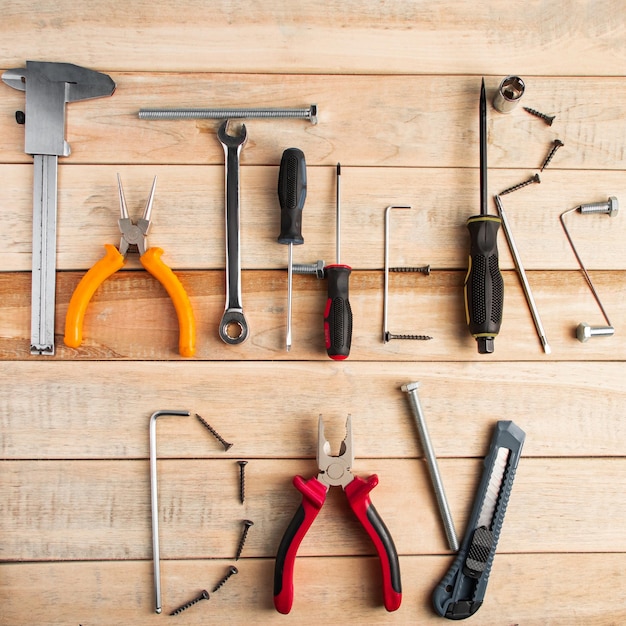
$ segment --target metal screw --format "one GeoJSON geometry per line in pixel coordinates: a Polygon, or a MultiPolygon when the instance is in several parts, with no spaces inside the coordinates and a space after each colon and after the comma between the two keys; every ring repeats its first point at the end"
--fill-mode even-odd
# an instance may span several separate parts
{"type": "Polygon", "coordinates": [[[250,527],[255,524],[250,520],[243,520],[244,527],[242,533],[238,546],[235,559],[236,561],[240,558],[250,527]]]}
{"type": "Polygon", "coordinates": [[[535,174],[535,175],[526,181],[513,186],[506,189],[499,194],[501,196],[515,191],[534,183],[539,183],[541,182],[539,174],[535,174]]]}
{"type": "Polygon", "coordinates": [[[428,467],[433,487],[436,497],[443,523],[445,532],[450,549],[455,552],[459,551],[459,546],[454,524],[447,501],[438,467],[435,453],[430,438],[422,409],[417,392],[420,382],[412,382],[401,386],[401,390],[409,395],[410,404],[412,408],[428,467]]]}
{"type": "Polygon", "coordinates": [[[582,204],[578,207],[581,214],[599,213],[602,214],[607,214],[611,217],[613,217],[619,212],[619,205],[618,200],[614,195],[608,198],[607,202],[603,202],[582,204]]]}
{"type": "Polygon", "coordinates": [[[583,343],[587,342],[591,337],[598,336],[613,336],[615,332],[613,326],[607,326],[593,327],[583,321],[577,328],[577,339],[583,343]]]}
{"type": "Polygon", "coordinates": [[[388,342],[392,340],[432,340],[433,337],[425,335],[394,334],[386,331],[384,337],[385,342],[388,342]]]}
{"type": "Polygon", "coordinates": [[[177,615],[202,600],[208,600],[210,596],[207,590],[203,590],[200,595],[191,601],[181,606],[170,613],[171,616],[177,615]]]}
{"type": "Polygon", "coordinates": [[[557,150],[565,144],[558,139],[554,139],[552,147],[545,159],[539,171],[543,171],[548,164],[549,164],[557,150]]]}
{"type": "Polygon", "coordinates": [[[233,575],[238,573],[238,569],[234,566],[231,565],[228,570],[228,572],[217,584],[212,591],[214,593],[225,584],[228,579],[233,575]]]}
{"type": "Polygon", "coordinates": [[[430,276],[431,268],[430,264],[425,266],[415,267],[390,267],[388,271],[398,273],[422,273],[430,276]]]}
{"type": "Polygon", "coordinates": [[[225,451],[227,451],[234,445],[228,442],[220,436],[215,429],[198,414],[196,412],[196,417],[205,427],[223,446],[225,451]]]}
{"type": "Polygon", "coordinates": [[[324,271],[325,263],[322,259],[315,262],[317,263],[307,264],[293,264],[293,274],[315,274],[318,279],[324,279],[324,271]]]}
{"type": "Polygon", "coordinates": [[[245,498],[245,467],[249,461],[242,460],[237,461],[240,469],[240,475],[239,479],[240,485],[240,501],[243,505],[245,498]]]}
{"type": "Polygon", "coordinates": [[[545,121],[547,125],[551,126],[556,116],[549,116],[534,109],[527,107],[523,107],[528,113],[545,121]]]}

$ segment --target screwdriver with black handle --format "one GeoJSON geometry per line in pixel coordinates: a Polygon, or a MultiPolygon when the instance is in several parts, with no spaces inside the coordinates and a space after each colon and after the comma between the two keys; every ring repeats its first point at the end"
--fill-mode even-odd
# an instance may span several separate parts
{"type": "Polygon", "coordinates": [[[476,339],[479,354],[494,353],[494,340],[499,332],[502,321],[504,289],[502,276],[500,272],[497,245],[497,236],[501,221],[500,217],[488,214],[487,205],[487,121],[485,87],[483,78],[481,89],[479,112],[480,136],[480,215],[470,217],[467,222],[470,238],[469,268],[465,280],[464,288],[466,319],[471,334],[476,339]]]}
{"type": "Polygon", "coordinates": [[[336,264],[325,266],[325,275],[328,281],[328,296],[324,313],[324,326],[325,342],[328,356],[334,360],[345,360],[350,354],[353,318],[349,298],[349,278],[351,271],[351,267],[341,263],[341,230],[341,205],[340,201],[341,189],[341,166],[338,162],[336,170],[336,251],[337,259],[336,264]]]}
{"type": "Polygon", "coordinates": [[[299,148],[289,148],[283,152],[280,165],[278,181],[278,195],[281,211],[281,228],[278,240],[279,244],[288,244],[289,248],[288,261],[288,300],[286,350],[290,351],[292,343],[292,292],[293,270],[293,245],[300,245],[304,243],[302,232],[302,214],[307,192],[306,164],[304,154],[299,148]]]}

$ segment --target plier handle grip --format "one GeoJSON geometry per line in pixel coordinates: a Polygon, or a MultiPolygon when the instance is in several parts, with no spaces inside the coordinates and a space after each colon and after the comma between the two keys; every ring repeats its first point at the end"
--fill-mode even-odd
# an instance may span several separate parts
{"type": "Polygon", "coordinates": [[[139,259],[143,267],[163,285],[172,300],[179,321],[179,353],[188,358],[195,354],[195,320],[189,298],[179,279],[161,259],[163,249],[156,247],[147,248],[147,234],[151,224],[151,213],[156,184],[155,178],[142,218],[135,223],[129,217],[121,181],[118,174],[121,218],[117,221],[122,234],[119,249],[110,244],[105,244],[105,256],[94,264],[81,280],[72,295],[66,316],[64,343],[68,346],[76,348],[81,345],[83,338],[83,325],[85,313],[89,302],[100,285],[108,278],[124,266],[128,252],[136,250],[139,254],[139,259]]]}
{"type": "Polygon", "coordinates": [[[346,424],[346,437],[342,443],[339,456],[329,456],[330,444],[325,438],[323,420],[320,415],[318,426],[318,446],[317,457],[320,474],[307,480],[300,476],[294,476],[293,485],[303,494],[302,502],[286,530],[277,552],[274,577],[274,606],[280,613],[288,614],[292,608],[294,592],[293,576],[296,554],[302,540],[323,506],[330,486],[342,486],[351,508],[373,542],[381,563],[383,583],[383,600],[385,608],[390,612],[398,609],[401,603],[401,581],[398,557],[394,542],[385,524],[370,500],[369,493],[378,483],[378,477],[372,474],[367,480],[354,476],[351,471],[353,459],[351,420],[349,415],[346,424]]]}

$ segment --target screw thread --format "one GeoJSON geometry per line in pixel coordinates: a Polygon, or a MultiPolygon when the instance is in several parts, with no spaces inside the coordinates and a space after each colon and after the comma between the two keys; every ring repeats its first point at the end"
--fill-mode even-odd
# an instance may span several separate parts
{"type": "Polygon", "coordinates": [[[240,557],[244,546],[246,541],[247,535],[251,526],[255,524],[250,520],[244,520],[244,526],[240,540],[238,546],[235,559],[237,561],[240,557]]]}
{"type": "Polygon", "coordinates": [[[239,466],[239,474],[240,472],[239,480],[240,502],[243,504],[245,500],[245,467],[248,462],[243,460],[237,462],[239,466]]]}
{"type": "Polygon", "coordinates": [[[580,205],[579,209],[581,213],[585,214],[598,213],[609,213],[610,208],[608,202],[599,202],[595,203],[592,203],[580,205]]]}
{"type": "Polygon", "coordinates": [[[172,616],[177,615],[186,610],[190,607],[204,599],[209,599],[209,594],[207,590],[203,590],[201,594],[196,598],[188,602],[176,609],[169,614],[172,616]]]}
{"type": "Polygon", "coordinates": [[[551,126],[556,116],[550,116],[528,107],[523,107],[528,113],[543,120],[550,126],[551,126]]]}
{"type": "Polygon", "coordinates": [[[319,278],[323,278],[324,274],[324,268],[325,264],[323,260],[320,260],[315,263],[307,264],[292,264],[292,270],[294,274],[300,274],[315,275],[319,278]]]}
{"type": "Polygon", "coordinates": [[[389,332],[385,332],[385,341],[388,342],[392,340],[432,340],[433,337],[425,335],[401,334],[393,334],[389,332]]]}
{"type": "Polygon", "coordinates": [[[508,194],[534,183],[539,183],[541,182],[539,174],[535,174],[535,175],[526,181],[513,186],[506,189],[499,194],[500,196],[508,194]]]}
{"type": "Polygon", "coordinates": [[[201,108],[179,109],[175,108],[169,109],[140,109],[138,118],[150,120],[177,119],[228,119],[247,118],[270,119],[282,118],[299,119],[308,119],[315,125],[317,121],[317,108],[315,104],[308,108],[301,108],[287,109],[251,108],[231,109],[225,108],[207,109],[201,108]]]}
{"type": "Polygon", "coordinates": [[[198,414],[196,412],[196,417],[203,425],[214,437],[217,440],[221,443],[227,452],[234,444],[228,442],[205,420],[198,414]]]}
{"type": "Polygon", "coordinates": [[[431,271],[431,265],[425,265],[427,266],[409,267],[393,267],[389,268],[388,272],[403,273],[421,273],[429,275],[431,271]]]}
{"type": "Polygon", "coordinates": [[[222,587],[227,581],[231,576],[238,573],[238,569],[234,566],[230,566],[228,573],[218,582],[212,591],[214,593],[222,587]]]}
{"type": "Polygon", "coordinates": [[[553,146],[546,157],[541,167],[542,172],[549,163],[550,163],[556,152],[560,147],[564,146],[564,143],[557,139],[553,141],[553,146]]]}

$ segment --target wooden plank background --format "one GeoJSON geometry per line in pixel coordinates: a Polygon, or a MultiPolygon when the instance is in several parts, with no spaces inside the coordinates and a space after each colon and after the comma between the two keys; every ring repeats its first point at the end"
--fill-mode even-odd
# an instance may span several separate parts
{"type": "Polygon", "coordinates": [[[254,520],[236,575],[217,594],[178,617],[184,623],[444,623],[431,610],[430,595],[451,561],[402,383],[416,380],[459,536],[463,533],[495,421],[511,418],[528,434],[484,603],[472,622],[491,625],[620,624],[625,622],[626,447],[624,362],[626,355],[626,265],[624,217],[570,215],[567,224],[616,330],[615,337],[578,343],[574,331],[579,322],[604,323],[559,224],[559,214],[582,203],[626,198],[626,11],[620,0],[578,0],[307,2],[88,2],[15,0],[2,8],[0,68],[24,67],[26,60],[69,62],[107,73],[118,86],[113,97],[66,105],[67,137],[73,151],[59,166],[56,356],[29,355],[32,203],[32,158],[24,154],[24,131],[13,114],[24,107],[24,93],[0,85],[0,380],[0,624],[154,624],[169,618],[153,614],[148,440],[148,417],[158,409],[186,409],[203,415],[234,446],[226,453],[194,418],[164,418],[158,428],[163,604],[165,614],[218,582],[234,558],[243,518],[254,520]],[[479,356],[464,323],[462,292],[468,245],[465,220],[478,211],[478,92],[484,75],[490,102],[503,76],[520,74],[527,84],[522,104],[557,116],[551,127],[518,108],[506,116],[488,108],[489,191],[492,195],[535,174],[556,137],[565,143],[536,184],[502,199],[552,348],[551,356],[542,352],[504,236],[499,245],[506,294],[503,326],[493,356],[479,356]],[[391,532],[399,552],[404,595],[401,609],[389,615],[381,605],[380,572],[371,545],[336,489],[302,545],[296,567],[296,598],[290,616],[278,616],[272,605],[273,562],[278,543],[299,501],[291,476],[314,474],[317,415],[323,414],[335,449],[342,437],[346,414],[353,416],[357,474],[378,473],[381,483],[371,496],[391,532]],[[309,276],[294,277],[293,351],[284,352],[287,248],[276,243],[279,228],[276,180],[283,149],[297,145],[306,153],[309,182],[303,229],[305,245],[294,249],[295,262],[335,259],[335,164],[342,162],[342,259],[354,267],[350,287],[355,323],[351,358],[339,364],[325,357],[321,324],[326,284],[309,276]],[[241,170],[243,301],[252,336],[240,347],[225,346],[216,335],[224,301],[223,154],[213,121],[145,121],[136,117],[140,107],[304,107],[319,106],[319,122],[249,120],[241,170]],[[190,295],[198,325],[197,352],[193,359],[179,358],[177,318],[164,290],[133,259],[98,291],[85,317],[85,343],[77,350],[62,345],[66,305],[81,276],[118,237],[116,173],[120,172],[132,214],[140,213],[155,174],[158,178],[150,243],[160,246],[190,295]],[[411,204],[412,210],[392,213],[392,265],[432,265],[431,275],[391,275],[389,325],[391,332],[429,334],[433,341],[382,343],[384,209],[391,204],[411,204]],[[246,501],[238,503],[238,459],[247,459],[246,501]]]}

